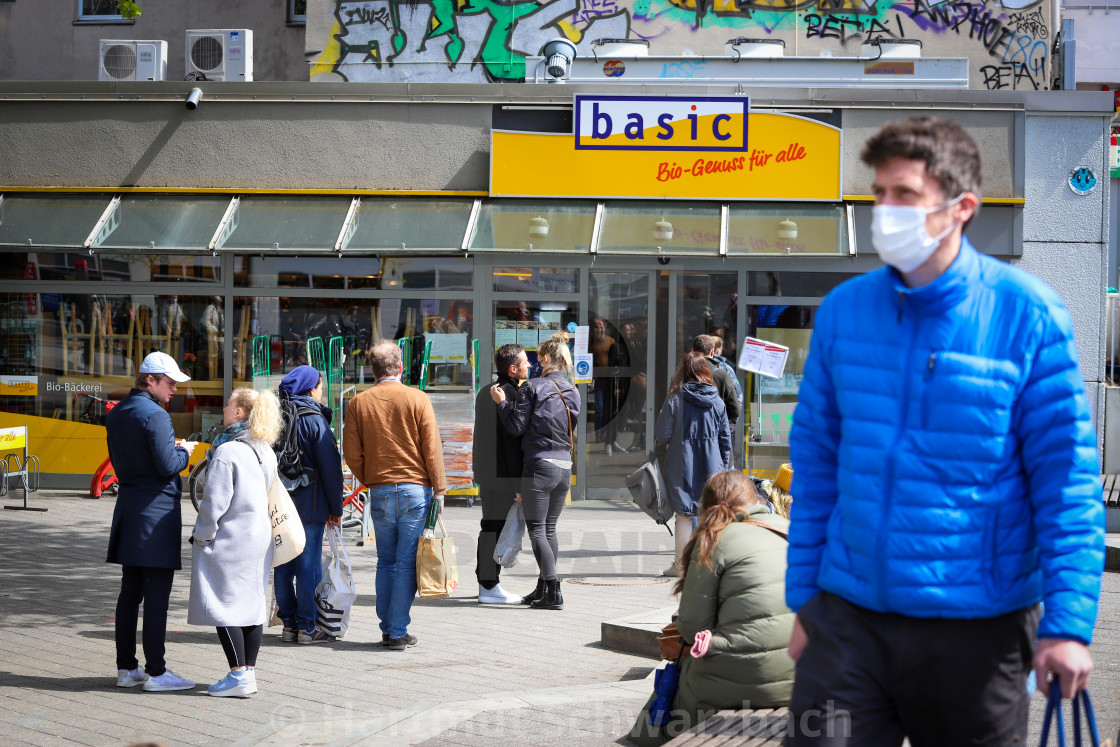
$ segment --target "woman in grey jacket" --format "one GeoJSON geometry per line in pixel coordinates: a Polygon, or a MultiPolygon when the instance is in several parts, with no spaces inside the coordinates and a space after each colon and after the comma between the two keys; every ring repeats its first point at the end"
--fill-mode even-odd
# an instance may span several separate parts
{"type": "Polygon", "coordinates": [[[266,617],[266,591],[272,556],[272,531],[268,505],[268,489],[277,475],[276,457],[271,447],[281,433],[282,421],[276,395],[241,387],[234,390],[223,411],[225,430],[216,438],[210,452],[204,495],[192,536],[192,571],[188,618],[189,624],[215,626],[231,670],[223,679],[208,688],[209,694],[220,697],[245,696],[257,692],[254,668],[266,617]]]}
{"type": "Polygon", "coordinates": [[[675,561],[663,575],[679,576],[685,546],[695,526],[696,506],[702,489],[710,475],[732,467],[732,447],[729,421],[724,403],[714,384],[711,369],[702,353],[691,351],[683,358],[655,424],[655,439],[658,444],[667,444],[663,467],[670,500],[676,514],[675,529],[675,561]]]}
{"type": "Polygon", "coordinates": [[[499,385],[491,386],[491,395],[498,406],[499,419],[507,432],[514,436],[523,436],[521,443],[524,457],[522,487],[515,500],[523,502],[526,525],[540,573],[536,589],[520,601],[538,609],[562,609],[563,600],[556,568],[558,549],[556,526],[571,484],[574,425],[580,411],[580,395],[570,381],[572,366],[570,353],[563,333],[557,333],[538,346],[538,360],[542,368],[542,377],[529,380],[519,388],[515,399],[507,402],[505,393],[499,385]]]}

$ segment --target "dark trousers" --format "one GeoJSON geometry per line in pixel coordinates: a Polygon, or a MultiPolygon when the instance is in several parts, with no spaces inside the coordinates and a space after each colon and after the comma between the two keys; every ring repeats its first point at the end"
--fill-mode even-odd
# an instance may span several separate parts
{"type": "Polygon", "coordinates": [[[797,664],[791,707],[791,745],[858,745],[862,747],[898,746],[906,736],[914,747],[974,744],[993,745],[1022,745],[1026,739],[1029,711],[1026,681],[1031,665],[1041,611],[1038,605],[990,619],[923,619],[873,612],[823,591],[801,608],[798,615],[809,641],[797,664]]]}
{"type": "Polygon", "coordinates": [[[116,607],[115,618],[115,633],[117,668],[131,670],[139,666],[136,654],[136,635],[140,603],[144,605],[143,632],[142,640],[145,659],[145,670],[152,677],[160,676],[166,671],[165,654],[166,622],[174,569],[133,566],[123,566],[121,588],[116,607]]]}
{"type": "Polygon", "coordinates": [[[540,571],[540,577],[547,580],[557,580],[556,561],[558,554],[558,543],[556,535],[556,526],[571,484],[571,470],[562,468],[544,460],[535,459],[525,463],[525,474],[523,478],[522,498],[527,530],[540,571]]]}
{"type": "Polygon", "coordinates": [[[240,666],[255,667],[258,652],[261,644],[263,632],[263,625],[232,627],[218,627],[217,631],[219,639],[231,669],[240,666]]]}
{"type": "Polygon", "coordinates": [[[515,495],[518,488],[517,482],[514,478],[512,487],[507,486],[480,485],[480,498],[482,502],[482,516],[477,546],[476,569],[476,577],[480,585],[486,589],[491,589],[498,584],[501,567],[494,559],[494,555],[497,541],[505,525],[506,517],[514,504],[515,495]]]}

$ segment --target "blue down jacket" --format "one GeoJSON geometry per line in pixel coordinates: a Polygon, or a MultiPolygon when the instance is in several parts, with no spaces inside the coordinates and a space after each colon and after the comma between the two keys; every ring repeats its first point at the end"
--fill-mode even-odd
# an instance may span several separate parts
{"type": "Polygon", "coordinates": [[[318,408],[323,417],[317,417],[311,414],[300,417],[297,423],[297,437],[301,455],[301,466],[310,479],[310,483],[291,490],[290,494],[301,520],[305,524],[325,523],[329,516],[342,516],[343,487],[342,462],[333,433],[330,429],[331,410],[308,395],[298,395],[290,398],[298,406],[318,408]]]}
{"type": "Polygon", "coordinates": [[[1094,431],[1068,312],[1052,288],[1022,270],[978,254],[966,240],[948,271],[924,288],[907,289],[894,269],[884,268],[846,282],[829,294],[818,311],[790,439],[794,476],[786,602],[795,611],[823,588],[867,609],[924,618],[989,618],[1045,601],[1038,636],[1091,641],[1103,568],[1104,518],[1094,431]]]}
{"type": "Polygon", "coordinates": [[[732,467],[732,447],[729,422],[724,402],[714,385],[690,380],[677,392],[667,398],[655,422],[655,441],[668,444],[664,462],[664,475],[669,494],[669,500],[677,514],[694,516],[705,482],[712,474],[732,467]]]}

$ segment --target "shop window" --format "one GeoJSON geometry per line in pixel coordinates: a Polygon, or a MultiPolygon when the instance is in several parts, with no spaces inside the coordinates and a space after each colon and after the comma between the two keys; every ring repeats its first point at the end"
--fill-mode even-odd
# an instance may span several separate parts
{"type": "Polygon", "coordinates": [[[292,288],[400,290],[470,290],[473,286],[473,259],[458,257],[342,257],[295,257],[237,255],[234,260],[236,286],[260,288],[292,288]]]}
{"type": "Polygon", "coordinates": [[[483,203],[469,245],[470,251],[536,251],[552,253],[589,253],[596,212],[596,203],[576,200],[547,202],[530,200],[503,200],[483,203]]]}
{"type": "Polygon", "coordinates": [[[0,280],[33,279],[64,282],[76,281],[80,282],[99,281],[116,283],[138,281],[219,283],[220,279],[220,259],[209,255],[110,254],[44,253],[13,252],[0,254],[0,280]]]}
{"type": "Polygon", "coordinates": [[[221,297],[141,294],[109,295],[79,293],[0,294],[4,307],[3,324],[0,330],[0,372],[7,383],[0,391],[0,410],[102,426],[108,409],[128,393],[134,383],[140,362],[150,351],[159,350],[171,355],[192,380],[181,385],[169,407],[178,437],[204,432],[221,418],[223,356],[226,345],[221,297]]]}
{"type": "MultiPolygon", "coordinates": [[[[518,344],[524,346],[532,368],[533,376],[539,375],[536,353],[539,344],[558,332],[566,330],[569,324],[577,323],[578,311],[576,302],[553,302],[529,300],[525,301],[503,301],[494,303],[494,325],[492,341],[494,350],[508,344],[518,344]]],[[[484,380],[493,370],[493,354],[480,363],[484,380]]]]}
{"type": "Polygon", "coordinates": [[[605,209],[598,251],[603,254],[682,255],[717,255],[720,242],[720,209],[718,205],[665,202],[653,205],[608,203],[605,209]]]}
{"type": "Polygon", "coordinates": [[[579,270],[574,268],[516,267],[498,267],[493,269],[493,290],[498,292],[537,293],[575,293],[579,291],[579,270]]]}

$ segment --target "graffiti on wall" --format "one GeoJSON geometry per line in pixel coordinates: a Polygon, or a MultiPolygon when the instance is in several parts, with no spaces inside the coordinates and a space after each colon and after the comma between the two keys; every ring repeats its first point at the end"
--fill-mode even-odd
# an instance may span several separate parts
{"type": "MultiPolygon", "coordinates": [[[[724,43],[735,37],[776,38],[785,41],[787,56],[858,56],[862,44],[877,38],[921,40],[923,57],[968,57],[971,88],[988,89],[1047,90],[1050,86],[1052,38],[1049,23],[1052,0],[667,0],[311,0],[307,13],[322,13],[322,22],[308,25],[307,46],[312,80],[383,82],[520,82],[531,76],[526,59],[538,54],[544,42],[561,36],[574,42],[581,56],[594,55],[594,42],[601,39],[643,39],[650,42],[650,55],[724,55],[724,43]]],[[[687,58],[666,64],[664,77],[683,78],[703,75],[704,62],[687,58]]]]}

